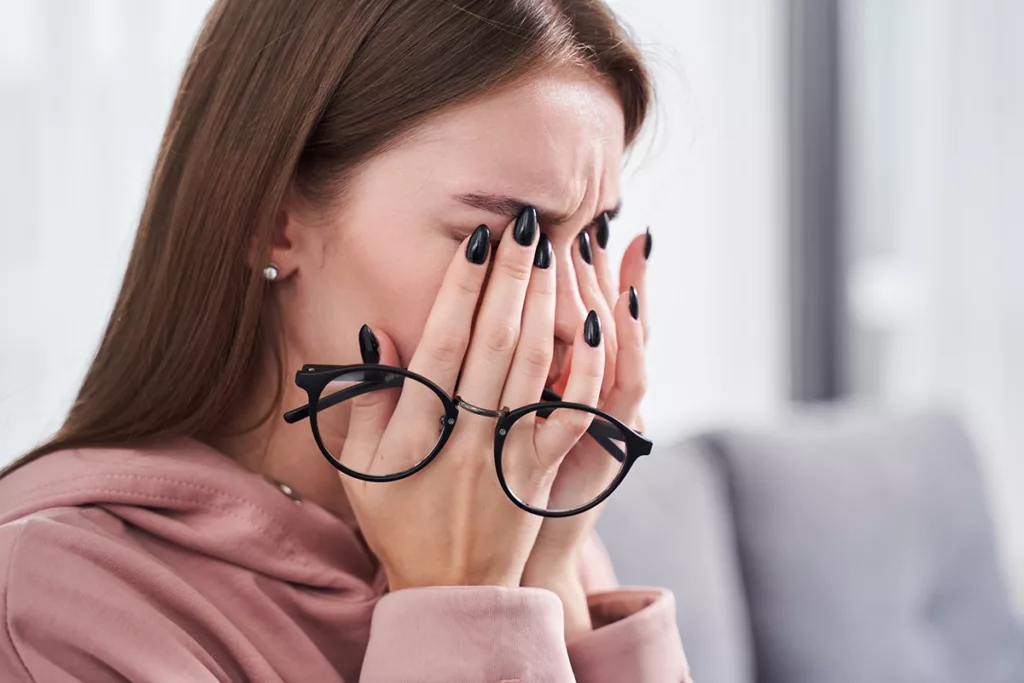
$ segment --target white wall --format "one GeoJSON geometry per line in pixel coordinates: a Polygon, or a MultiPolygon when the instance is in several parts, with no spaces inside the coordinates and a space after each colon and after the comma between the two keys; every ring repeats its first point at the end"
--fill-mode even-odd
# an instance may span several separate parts
{"type": "MultiPolygon", "coordinates": [[[[210,0],[6,0],[0,3],[0,201],[6,262],[0,270],[0,309],[4,326],[0,345],[0,462],[8,461],[58,427],[94,351],[119,285],[161,134],[181,68],[210,0]]],[[[654,335],[650,347],[651,391],[645,407],[648,429],[659,439],[698,425],[725,419],[762,419],[774,411],[784,396],[782,278],[780,51],[776,1],[633,0],[612,3],[635,28],[655,62],[661,94],[657,134],[641,142],[623,186],[624,208],[611,247],[621,251],[629,235],[650,223],[654,237],[650,292],[654,335]]]]}
{"type": "MultiPolygon", "coordinates": [[[[624,226],[650,224],[656,240],[650,268],[650,304],[656,313],[648,356],[651,387],[644,413],[655,437],[667,438],[701,426],[727,421],[762,421],[777,413],[786,398],[788,377],[785,368],[785,257],[783,135],[783,60],[781,2],[624,0],[613,4],[634,29],[655,66],[659,91],[658,122],[647,131],[650,137],[640,142],[624,184],[624,226]]],[[[628,234],[616,235],[622,243],[628,234]]]]}
{"type": "Polygon", "coordinates": [[[0,308],[3,324],[0,341],[0,463],[12,459],[58,427],[91,358],[120,283],[162,130],[187,51],[208,3],[204,0],[147,1],[127,0],[4,0],[0,5],[0,200],[3,212],[0,223],[5,251],[4,267],[0,268],[0,308]]]}
{"type": "Polygon", "coordinates": [[[851,302],[859,356],[855,378],[860,394],[900,407],[943,405],[964,418],[980,451],[1009,580],[1024,612],[1024,380],[1024,271],[1019,264],[1024,254],[1024,6],[1016,0],[979,0],[968,5],[951,0],[911,3],[863,0],[850,4],[846,39],[849,173],[848,226],[853,232],[851,302]]]}

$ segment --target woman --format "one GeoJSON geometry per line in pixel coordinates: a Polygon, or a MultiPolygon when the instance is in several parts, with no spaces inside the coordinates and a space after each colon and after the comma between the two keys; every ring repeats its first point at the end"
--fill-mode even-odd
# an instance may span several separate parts
{"type": "Polygon", "coordinates": [[[124,284],[94,362],[62,430],[0,478],[1,679],[5,681],[688,681],[671,595],[659,590],[617,589],[592,531],[600,500],[629,469],[643,387],[643,284],[651,236],[635,237],[615,278],[604,247],[617,205],[622,154],[644,121],[650,95],[648,77],[631,43],[600,0],[266,0],[219,0],[212,9],[187,68],[166,132],[124,284]],[[533,404],[552,391],[590,411],[568,407],[511,418],[505,408],[533,404]],[[316,369],[315,363],[374,366],[368,370],[316,369]]]}

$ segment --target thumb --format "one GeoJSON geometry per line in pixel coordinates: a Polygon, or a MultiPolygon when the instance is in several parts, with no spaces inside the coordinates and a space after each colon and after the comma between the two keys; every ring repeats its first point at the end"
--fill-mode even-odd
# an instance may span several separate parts
{"type": "MultiPolygon", "coordinates": [[[[346,402],[350,405],[347,436],[343,450],[342,464],[360,472],[373,474],[368,469],[393,414],[402,390],[402,383],[392,381],[402,377],[383,371],[356,378],[351,385],[377,385],[376,389],[361,394],[346,402]]],[[[371,329],[368,325],[363,325],[358,334],[360,353],[364,364],[395,366],[399,364],[398,352],[393,342],[384,332],[371,329]]]]}

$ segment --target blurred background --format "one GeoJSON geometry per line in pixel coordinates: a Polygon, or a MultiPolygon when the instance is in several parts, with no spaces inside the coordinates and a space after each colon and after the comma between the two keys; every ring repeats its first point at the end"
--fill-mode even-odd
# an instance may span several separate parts
{"type": "MultiPolygon", "coordinates": [[[[653,316],[646,422],[656,441],[668,443],[705,430],[732,427],[771,429],[808,404],[835,403],[896,415],[940,409],[964,425],[977,459],[1000,570],[1018,609],[1024,606],[1024,273],[1017,260],[1024,256],[1024,3],[1016,0],[620,0],[610,3],[632,29],[652,62],[659,91],[657,114],[630,158],[612,249],[621,250],[630,236],[650,225],[654,239],[649,300],[653,316]]],[[[0,464],[13,459],[58,427],[95,349],[122,277],[162,131],[185,60],[210,0],[0,0],[0,201],[6,257],[0,273],[0,464]]]]}

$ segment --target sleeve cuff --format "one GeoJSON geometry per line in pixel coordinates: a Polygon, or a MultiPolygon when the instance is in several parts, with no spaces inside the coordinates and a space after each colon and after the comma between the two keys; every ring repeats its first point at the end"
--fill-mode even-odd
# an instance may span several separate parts
{"type": "Polygon", "coordinates": [[[647,683],[691,683],[688,666],[676,624],[674,596],[665,589],[622,589],[591,595],[588,599],[594,630],[572,638],[567,648],[577,683],[605,683],[609,681],[643,681],[647,683]]]}
{"type": "Polygon", "coordinates": [[[478,683],[482,681],[527,681],[539,683],[573,683],[574,679],[564,641],[562,604],[550,591],[533,588],[470,587],[427,587],[400,590],[382,597],[374,609],[360,683],[478,683]]]}

